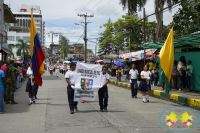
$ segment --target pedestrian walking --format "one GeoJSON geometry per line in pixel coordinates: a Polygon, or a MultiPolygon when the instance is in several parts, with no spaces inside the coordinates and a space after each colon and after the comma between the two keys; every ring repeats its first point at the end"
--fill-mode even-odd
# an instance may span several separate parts
{"type": "Polygon", "coordinates": [[[4,109],[4,94],[5,88],[4,90],[5,84],[5,78],[4,71],[0,70],[0,114],[3,114],[5,112],[4,109]]]}
{"type": "Polygon", "coordinates": [[[186,74],[186,83],[187,91],[190,91],[191,82],[191,78],[193,70],[193,66],[192,65],[191,66],[192,62],[190,59],[188,62],[186,74]]]}
{"type": "Polygon", "coordinates": [[[56,75],[58,78],[59,75],[60,67],[58,63],[55,68],[56,68],[56,75]]]}
{"type": "Polygon", "coordinates": [[[132,68],[129,73],[130,77],[131,89],[131,94],[133,99],[134,97],[137,98],[137,94],[138,84],[137,80],[138,78],[138,73],[139,75],[137,68],[136,70],[136,65],[134,64],[133,63],[132,68]]]}
{"type": "Polygon", "coordinates": [[[27,75],[28,79],[26,86],[26,92],[28,92],[29,100],[29,101],[28,105],[32,105],[31,104],[36,102],[35,99],[35,90],[33,89],[36,89],[32,86],[34,86],[34,79],[32,67],[32,64],[30,64],[30,66],[27,71],[27,75]]]}
{"type": "Polygon", "coordinates": [[[146,64],[144,67],[144,69],[141,73],[141,82],[139,86],[139,90],[142,91],[143,99],[143,101],[144,103],[149,102],[149,97],[151,90],[150,80],[150,76],[152,75],[150,71],[147,70],[148,68],[146,64]],[[147,92],[147,96],[146,94],[147,92]]]}
{"type": "Polygon", "coordinates": [[[98,92],[99,100],[100,111],[103,112],[103,111],[107,112],[108,100],[108,89],[107,85],[109,81],[109,74],[107,72],[107,67],[104,66],[101,74],[101,87],[98,92]]]}
{"type": "Polygon", "coordinates": [[[159,78],[159,75],[158,70],[156,65],[155,65],[152,71],[154,82],[153,86],[157,86],[159,78]]]}
{"type": "Polygon", "coordinates": [[[16,86],[16,72],[14,66],[14,60],[10,60],[10,64],[6,69],[6,81],[7,85],[6,96],[6,104],[10,104],[9,100],[8,102],[9,95],[10,93],[11,104],[18,104],[18,103],[14,101],[14,94],[16,86]]]}
{"type": "Polygon", "coordinates": [[[76,69],[76,65],[75,63],[71,63],[70,66],[70,68],[65,75],[65,78],[68,84],[67,88],[68,100],[70,111],[71,114],[74,114],[74,108],[77,112],[78,111],[77,104],[79,103],[74,101],[75,81],[76,79],[74,70],[76,69]]]}
{"type": "Polygon", "coordinates": [[[125,72],[126,76],[125,80],[129,80],[130,79],[129,76],[130,69],[129,66],[126,66],[125,72]]]}

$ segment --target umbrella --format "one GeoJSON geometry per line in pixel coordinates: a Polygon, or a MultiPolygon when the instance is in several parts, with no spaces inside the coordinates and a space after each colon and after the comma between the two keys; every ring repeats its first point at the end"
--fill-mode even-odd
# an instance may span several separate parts
{"type": "Polygon", "coordinates": [[[22,64],[22,62],[18,61],[15,63],[22,64]]]}
{"type": "Polygon", "coordinates": [[[124,63],[116,61],[117,62],[114,62],[115,65],[123,67],[125,66],[124,63]]]}
{"type": "Polygon", "coordinates": [[[96,60],[95,63],[102,62],[104,61],[102,60],[96,60]]]}
{"type": "Polygon", "coordinates": [[[72,63],[69,61],[64,61],[65,64],[72,63]]]}
{"type": "Polygon", "coordinates": [[[23,61],[24,64],[27,64],[29,62],[27,61],[23,61]]]}

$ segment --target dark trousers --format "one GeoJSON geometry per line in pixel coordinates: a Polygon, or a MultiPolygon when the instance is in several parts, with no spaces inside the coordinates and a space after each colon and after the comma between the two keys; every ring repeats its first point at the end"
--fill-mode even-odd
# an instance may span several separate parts
{"type": "Polygon", "coordinates": [[[186,79],[186,87],[189,91],[190,89],[191,83],[190,78],[191,80],[191,76],[187,76],[186,79]]]}
{"type": "Polygon", "coordinates": [[[72,87],[68,85],[67,90],[68,97],[68,101],[70,109],[70,110],[74,110],[75,107],[77,107],[78,102],[74,102],[74,89],[70,88],[72,87]]]}
{"type": "Polygon", "coordinates": [[[154,86],[157,86],[158,80],[158,78],[154,78],[154,86]]]}
{"type": "Polygon", "coordinates": [[[99,103],[100,109],[102,109],[107,108],[108,104],[108,90],[107,86],[103,86],[105,87],[100,88],[98,92],[99,98],[99,103]]]}
{"type": "Polygon", "coordinates": [[[184,88],[185,89],[186,88],[186,84],[185,80],[186,72],[184,70],[181,77],[180,72],[179,70],[178,72],[178,78],[179,84],[179,88],[183,89],[184,88]]]}
{"type": "Polygon", "coordinates": [[[132,96],[137,96],[137,92],[138,88],[137,79],[131,79],[132,83],[131,84],[131,90],[132,96]]]}
{"type": "Polygon", "coordinates": [[[118,75],[118,81],[121,82],[121,72],[119,72],[118,75]]]}

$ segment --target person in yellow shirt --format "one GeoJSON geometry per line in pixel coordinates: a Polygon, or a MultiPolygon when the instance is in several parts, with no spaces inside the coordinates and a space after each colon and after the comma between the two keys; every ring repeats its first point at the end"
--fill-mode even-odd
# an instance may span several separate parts
{"type": "Polygon", "coordinates": [[[118,79],[120,83],[121,81],[121,77],[122,67],[119,67],[118,72],[118,79]]]}
{"type": "Polygon", "coordinates": [[[116,69],[116,76],[118,82],[118,75],[119,71],[117,66],[116,69]]]}
{"type": "MultiPolygon", "coordinates": [[[[152,60],[149,64],[149,70],[151,73],[155,65],[153,61],[152,60]]],[[[150,85],[153,85],[153,81],[154,81],[153,75],[151,75],[150,78],[150,85]]]]}

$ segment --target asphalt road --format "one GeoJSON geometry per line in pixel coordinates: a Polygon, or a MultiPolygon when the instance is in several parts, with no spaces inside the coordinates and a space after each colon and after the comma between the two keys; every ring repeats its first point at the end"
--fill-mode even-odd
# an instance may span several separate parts
{"type": "MultiPolygon", "coordinates": [[[[5,108],[6,114],[0,114],[0,133],[45,133],[43,132],[52,133],[167,133],[171,132],[162,127],[159,121],[159,117],[162,111],[169,107],[173,106],[178,104],[156,98],[150,97],[150,103],[143,103],[141,94],[138,94],[138,99],[132,99],[130,94],[130,90],[111,85],[108,85],[109,91],[109,99],[108,112],[99,112],[98,97],[94,102],[79,103],[78,106],[79,111],[72,115],[69,112],[68,102],[67,97],[67,84],[62,74],[59,78],[54,76],[50,76],[48,73],[43,76],[43,86],[39,88],[38,99],[34,105],[28,105],[28,95],[25,91],[25,82],[23,85],[15,95],[16,101],[20,103],[17,105],[6,105],[5,108]]],[[[200,133],[200,124],[189,133],[200,133]]],[[[200,111],[196,110],[199,115],[200,111]]]]}

